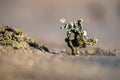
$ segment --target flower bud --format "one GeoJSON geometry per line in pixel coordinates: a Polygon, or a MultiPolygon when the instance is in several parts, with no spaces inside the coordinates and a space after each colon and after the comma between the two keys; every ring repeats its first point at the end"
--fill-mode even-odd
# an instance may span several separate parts
{"type": "Polygon", "coordinates": [[[65,18],[61,18],[60,21],[61,23],[65,23],[65,18]]]}
{"type": "Polygon", "coordinates": [[[85,31],[83,31],[83,35],[86,36],[87,36],[87,32],[85,31]]]}
{"type": "Polygon", "coordinates": [[[95,37],[93,37],[93,40],[96,42],[98,42],[98,39],[95,37]]]}

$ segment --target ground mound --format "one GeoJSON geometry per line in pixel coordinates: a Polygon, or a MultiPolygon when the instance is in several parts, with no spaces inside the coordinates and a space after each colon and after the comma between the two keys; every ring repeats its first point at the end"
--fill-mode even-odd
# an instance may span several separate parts
{"type": "Polygon", "coordinates": [[[11,26],[7,26],[1,25],[0,28],[0,51],[5,52],[5,51],[18,50],[30,51],[32,49],[40,50],[41,51],[46,51],[44,52],[49,51],[44,45],[40,45],[35,41],[30,38],[25,34],[24,33],[22,30],[18,29],[15,28],[11,26]]]}

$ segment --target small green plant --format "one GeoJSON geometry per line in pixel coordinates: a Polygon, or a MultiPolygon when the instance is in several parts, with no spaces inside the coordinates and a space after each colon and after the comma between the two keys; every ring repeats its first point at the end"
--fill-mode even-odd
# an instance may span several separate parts
{"type": "Polygon", "coordinates": [[[60,20],[62,24],[63,25],[59,28],[63,29],[67,29],[67,39],[66,37],[65,41],[69,47],[70,47],[72,51],[72,55],[76,55],[81,54],[79,52],[79,48],[86,48],[86,45],[92,45],[92,46],[96,44],[97,43],[97,39],[95,37],[91,38],[88,38],[87,36],[87,32],[85,31],[83,31],[82,22],[84,21],[82,19],[68,23],[66,23],[64,18],[60,19],[60,20]],[[73,40],[72,38],[73,36],[73,40]]]}

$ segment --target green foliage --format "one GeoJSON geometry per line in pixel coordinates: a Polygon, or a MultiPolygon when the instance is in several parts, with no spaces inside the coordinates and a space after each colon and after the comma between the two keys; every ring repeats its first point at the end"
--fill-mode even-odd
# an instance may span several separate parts
{"type": "Polygon", "coordinates": [[[79,48],[86,48],[86,45],[92,45],[92,46],[96,44],[97,43],[97,39],[95,37],[93,38],[88,38],[87,36],[87,32],[85,31],[83,31],[82,22],[84,21],[82,19],[69,23],[65,23],[65,19],[63,17],[60,21],[62,22],[62,26],[59,28],[63,29],[67,29],[67,38],[65,40],[68,46],[71,48],[73,56],[74,55],[78,55],[79,53],[79,48]],[[74,35],[74,39],[72,39],[72,33],[74,35]]]}

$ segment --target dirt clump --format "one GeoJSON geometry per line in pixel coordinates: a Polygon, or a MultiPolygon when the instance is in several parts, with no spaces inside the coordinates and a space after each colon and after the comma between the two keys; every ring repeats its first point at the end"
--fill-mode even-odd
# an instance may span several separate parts
{"type": "Polygon", "coordinates": [[[1,25],[0,28],[0,51],[6,49],[10,50],[8,49],[12,49],[16,50],[14,49],[18,50],[22,49],[23,50],[30,50],[32,49],[30,48],[35,49],[42,51],[46,51],[44,52],[49,51],[48,48],[43,45],[40,45],[35,41],[30,38],[25,34],[24,33],[22,30],[18,29],[15,28],[11,26],[7,26],[1,25]]]}

